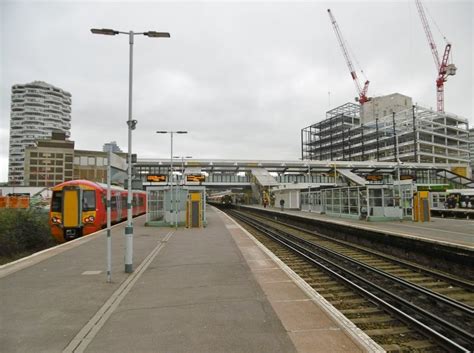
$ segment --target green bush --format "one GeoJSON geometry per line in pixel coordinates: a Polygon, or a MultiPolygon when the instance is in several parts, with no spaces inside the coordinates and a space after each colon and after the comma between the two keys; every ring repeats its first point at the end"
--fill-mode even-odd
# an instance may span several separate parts
{"type": "Polygon", "coordinates": [[[12,258],[16,257],[20,254],[26,254],[41,250],[57,244],[51,234],[48,224],[48,213],[39,209],[0,209],[0,256],[12,258]]]}

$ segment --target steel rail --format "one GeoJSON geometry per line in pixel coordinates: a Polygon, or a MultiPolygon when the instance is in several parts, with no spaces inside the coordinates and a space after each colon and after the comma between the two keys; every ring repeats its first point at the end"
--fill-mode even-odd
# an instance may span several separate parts
{"type": "MultiPolygon", "coordinates": [[[[453,299],[425,288],[421,286],[400,278],[378,269],[373,266],[368,265],[360,261],[339,253],[323,246],[301,238],[270,226],[274,231],[280,231],[298,241],[299,241],[308,246],[315,247],[331,255],[342,258],[359,266],[369,271],[372,271],[386,278],[396,282],[411,289],[422,292],[427,295],[455,308],[464,312],[474,317],[474,308],[466,304],[453,299]]],[[[351,245],[335,240],[336,243],[351,247],[351,245]]],[[[272,222],[276,222],[282,225],[286,226],[288,225],[278,221],[271,220],[272,222]]],[[[323,236],[326,240],[334,241],[328,237],[323,236]]],[[[374,255],[384,257],[381,255],[375,254],[367,252],[374,255]]],[[[299,228],[297,227],[290,226],[290,228],[299,228]]],[[[365,251],[365,249],[354,248],[365,251]]]]}
{"type": "MultiPolygon", "coordinates": [[[[282,235],[268,229],[268,225],[262,226],[261,222],[256,221],[246,216],[232,212],[232,215],[255,228],[271,238],[295,252],[345,283],[384,308],[398,316],[404,321],[416,327],[426,335],[431,337],[444,347],[457,352],[469,352],[470,350],[459,344],[450,338],[435,330],[411,315],[401,310],[347,278],[333,270],[319,261],[322,261],[342,272],[343,274],[351,276],[366,285],[386,295],[392,300],[407,307],[412,310],[417,314],[423,316],[428,316],[431,320],[434,315],[379,286],[371,282],[357,274],[305,248],[294,241],[287,239],[282,235]]],[[[472,336],[467,332],[467,337],[462,335],[462,333],[458,333],[464,341],[472,345],[472,336]]],[[[448,327],[443,327],[452,333],[448,323],[448,327]]],[[[441,320],[440,325],[446,325],[445,321],[441,320]]],[[[293,238],[291,234],[285,234],[293,238]]],[[[454,332],[458,332],[457,328],[454,332]]]]}
{"type": "MultiPolygon", "coordinates": [[[[317,236],[325,239],[366,253],[375,256],[382,258],[387,260],[410,268],[418,272],[422,272],[447,282],[458,286],[467,290],[474,291],[474,282],[467,281],[434,271],[429,269],[385,254],[354,244],[341,240],[332,238],[324,234],[297,226],[292,224],[288,224],[259,214],[260,217],[282,225],[308,234],[317,236]]],[[[466,306],[471,309],[473,307],[466,306]]],[[[466,304],[460,303],[462,305],[466,304]]]]}

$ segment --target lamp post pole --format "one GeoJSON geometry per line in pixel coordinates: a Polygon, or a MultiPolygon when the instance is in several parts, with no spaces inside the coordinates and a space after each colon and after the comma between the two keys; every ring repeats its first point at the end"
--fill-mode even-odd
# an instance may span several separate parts
{"type": "Polygon", "coordinates": [[[398,134],[395,133],[396,150],[397,154],[396,156],[397,164],[397,170],[398,186],[399,206],[399,220],[401,221],[403,220],[403,216],[402,197],[401,187],[400,172],[400,168],[399,149],[399,145],[398,134]]]}
{"type": "Polygon", "coordinates": [[[170,178],[171,205],[170,210],[171,208],[172,213],[174,213],[174,218],[175,228],[179,227],[178,226],[177,211],[177,206],[175,201],[175,197],[173,191],[173,136],[175,133],[178,134],[186,134],[189,132],[185,131],[169,131],[160,130],[155,132],[161,134],[165,134],[169,133],[171,136],[171,144],[170,165],[170,178]]]}
{"type": "MultiPolygon", "coordinates": [[[[182,173],[181,178],[181,188],[184,188],[185,183],[184,176],[184,161],[185,157],[187,159],[192,158],[192,156],[173,156],[173,158],[180,159],[181,159],[181,169],[182,173]]],[[[180,192],[177,197],[177,204],[181,205],[181,192],[180,192]]],[[[178,188],[178,187],[177,187],[176,192],[177,194],[178,188]]],[[[177,228],[177,224],[176,222],[176,226],[177,228]]],[[[178,186],[178,181],[177,184],[178,186]]]]}
{"type": "Polygon", "coordinates": [[[309,185],[308,183],[309,196],[308,201],[309,199],[309,212],[312,212],[312,206],[311,189],[311,181],[312,183],[311,173],[310,164],[308,164],[308,169],[309,185]]]}
{"type": "Polygon", "coordinates": [[[182,176],[181,177],[181,185],[183,186],[185,185],[184,172],[184,160],[186,159],[190,159],[193,157],[191,156],[175,156],[172,158],[181,159],[182,176]]]}
{"type": "Polygon", "coordinates": [[[143,35],[154,38],[160,37],[169,39],[170,35],[168,32],[158,32],[154,31],[140,32],[135,33],[134,31],[124,32],[111,29],[90,29],[93,34],[111,35],[124,34],[129,35],[129,99],[128,118],[127,122],[128,128],[128,187],[127,210],[127,225],[125,229],[125,273],[133,273],[133,247],[132,198],[132,130],[136,129],[137,120],[132,120],[132,99],[133,77],[133,53],[134,35],[143,35]]]}

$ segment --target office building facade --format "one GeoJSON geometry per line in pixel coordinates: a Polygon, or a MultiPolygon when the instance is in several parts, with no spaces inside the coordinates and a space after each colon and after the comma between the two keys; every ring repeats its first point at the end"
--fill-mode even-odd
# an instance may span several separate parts
{"type": "Polygon", "coordinates": [[[24,173],[24,186],[51,187],[64,181],[73,180],[73,170],[74,142],[66,140],[66,133],[53,132],[51,139],[43,139],[37,140],[36,146],[28,146],[25,148],[24,173]]]}

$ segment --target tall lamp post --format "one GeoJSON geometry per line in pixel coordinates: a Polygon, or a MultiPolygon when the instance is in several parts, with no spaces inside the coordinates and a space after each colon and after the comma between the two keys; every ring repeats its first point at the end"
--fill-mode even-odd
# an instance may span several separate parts
{"type": "Polygon", "coordinates": [[[127,225],[125,229],[125,273],[133,273],[133,234],[132,211],[132,161],[131,157],[132,153],[132,130],[136,129],[137,120],[132,120],[132,94],[133,72],[133,53],[134,35],[144,35],[153,38],[169,38],[170,34],[166,32],[146,31],[148,32],[124,32],[111,29],[93,29],[90,30],[94,34],[108,35],[127,34],[129,38],[129,100],[128,119],[127,123],[128,127],[128,190],[127,213],[127,225]]]}
{"type": "MultiPolygon", "coordinates": [[[[178,134],[186,134],[189,132],[185,131],[170,131],[158,130],[160,131],[156,131],[156,133],[161,134],[165,134],[169,133],[171,136],[171,143],[170,164],[170,179],[169,177],[170,182],[171,202],[172,210],[173,208],[174,199],[173,190],[173,136],[175,133],[178,134]]],[[[175,227],[176,229],[178,225],[177,214],[176,205],[174,205],[175,221],[175,227]]]]}
{"type": "Polygon", "coordinates": [[[185,182],[184,177],[184,160],[186,159],[190,159],[193,157],[191,156],[173,156],[173,158],[180,159],[181,159],[181,164],[182,172],[181,183],[184,187],[185,182]]]}
{"type": "Polygon", "coordinates": [[[309,193],[308,197],[309,205],[309,212],[313,211],[312,210],[312,205],[311,188],[311,184],[312,180],[311,173],[311,167],[309,163],[308,164],[308,174],[309,180],[308,189],[309,193]]]}

